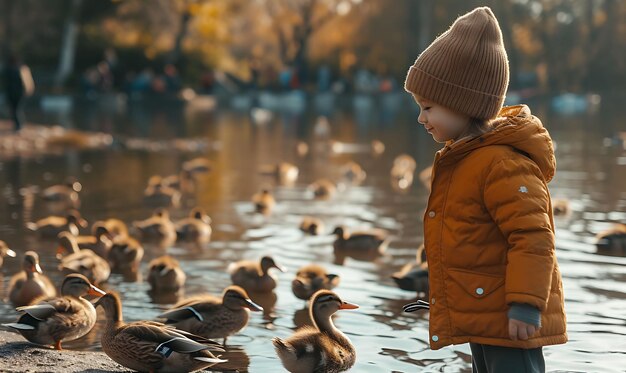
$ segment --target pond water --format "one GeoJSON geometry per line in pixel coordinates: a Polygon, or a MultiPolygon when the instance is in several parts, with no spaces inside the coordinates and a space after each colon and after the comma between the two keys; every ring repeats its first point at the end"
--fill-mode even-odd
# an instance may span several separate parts
{"type": "MultiPolygon", "coordinates": [[[[111,133],[117,142],[107,150],[70,150],[58,155],[0,160],[0,237],[19,254],[31,248],[41,253],[43,270],[56,282],[61,281],[54,243],[38,242],[24,228],[24,223],[47,216],[53,211],[37,196],[24,198],[19,192],[62,182],[68,176],[76,176],[83,185],[81,212],[89,222],[114,216],[128,222],[148,217],[153,209],[141,200],[149,176],[177,174],[183,161],[202,155],[213,163],[213,172],[200,177],[196,194],[184,198],[182,207],[170,210],[173,218],[183,218],[193,206],[203,206],[213,220],[212,242],[199,248],[178,244],[166,248],[147,245],[141,271],[144,279],[148,260],[168,252],[179,260],[187,275],[185,295],[207,292],[218,295],[231,281],[226,269],[233,261],[271,255],[289,271],[278,274],[279,284],[273,295],[257,299],[266,309],[265,313],[253,313],[248,328],[229,339],[229,369],[254,372],[277,372],[283,369],[269,341],[274,336],[286,337],[307,320],[305,303],[292,295],[290,283],[298,267],[315,261],[342,277],[336,291],[343,299],[360,305],[359,310],[338,312],[334,323],[349,336],[358,351],[354,372],[471,372],[469,346],[460,344],[432,352],[428,346],[428,313],[403,314],[400,306],[415,299],[415,294],[398,289],[389,276],[414,258],[422,239],[422,216],[429,191],[417,180],[406,193],[391,187],[389,172],[394,158],[404,152],[417,159],[418,171],[429,166],[439,145],[417,124],[417,110],[409,100],[393,101],[357,96],[330,110],[314,109],[277,112],[263,124],[251,119],[249,113],[224,104],[209,112],[187,110],[181,105],[149,104],[131,105],[120,114],[91,104],[62,115],[30,110],[29,120],[41,123],[59,123],[81,129],[111,133]],[[355,228],[375,227],[388,230],[393,236],[386,256],[367,261],[348,258],[341,264],[333,257],[331,229],[340,223],[355,228]],[[314,200],[306,185],[320,178],[339,180],[341,167],[350,159],[362,165],[368,176],[360,186],[346,185],[329,201],[314,200]],[[149,151],[120,145],[129,138],[150,140],[157,144],[169,144],[176,138],[201,140],[209,144],[198,152],[183,152],[164,145],[149,151]],[[301,174],[294,186],[281,186],[258,171],[265,165],[285,161],[298,165],[301,174]],[[274,213],[267,217],[255,214],[249,197],[267,185],[278,199],[274,213]],[[328,235],[306,236],[297,227],[305,214],[323,219],[328,235]],[[315,123],[320,111],[328,115],[333,146],[316,134],[315,123]],[[372,155],[370,142],[377,138],[387,146],[383,155],[372,155]],[[309,144],[309,154],[300,157],[295,148],[298,140],[309,144]]],[[[623,147],[607,147],[610,138],[626,127],[617,107],[606,98],[597,114],[557,115],[539,101],[530,107],[544,121],[557,145],[558,172],[550,187],[553,198],[569,198],[573,214],[557,220],[557,255],[563,276],[570,341],[565,345],[546,347],[545,352],[548,371],[607,372],[625,371],[626,363],[626,258],[596,255],[593,235],[619,221],[626,222],[626,154],[623,147]]],[[[104,287],[121,293],[125,320],[153,319],[174,301],[162,305],[148,295],[149,285],[140,278],[132,282],[115,273],[104,287]]],[[[19,270],[19,260],[7,258],[1,271],[0,298],[5,298],[10,276],[19,270]]],[[[99,350],[100,323],[90,334],[65,347],[99,350]]],[[[14,321],[16,314],[7,302],[0,302],[0,322],[14,321]]]]}

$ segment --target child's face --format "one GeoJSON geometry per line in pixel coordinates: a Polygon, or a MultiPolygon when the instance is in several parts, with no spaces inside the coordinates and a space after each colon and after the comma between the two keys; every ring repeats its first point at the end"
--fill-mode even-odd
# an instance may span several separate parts
{"type": "Polygon", "coordinates": [[[415,95],[412,95],[420,108],[420,113],[418,120],[433,137],[436,142],[444,143],[450,140],[455,140],[464,136],[468,131],[470,118],[446,108],[431,101],[427,100],[415,95]]]}

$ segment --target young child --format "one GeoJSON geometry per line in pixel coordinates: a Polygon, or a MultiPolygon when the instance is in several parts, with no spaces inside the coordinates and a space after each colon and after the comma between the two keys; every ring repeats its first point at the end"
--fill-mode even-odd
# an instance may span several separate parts
{"type": "Polygon", "coordinates": [[[421,110],[418,120],[436,141],[446,145],[435,156],[432,172],[432,188],[424,218],[424,241],[429,267],[430,302],[430,346],[435,350],[451,344],[471,343],[473,372],[542,372],[546,369],[541,346],[565,343],[567,339],[561,278],[555,256],[554,228],[551,201],[547,183],[553,178],[556,166],[551,138],[539,119],[533,116],[527,106],[502,107],[509,78],[508,62],[498,22],[489,7],[481,7],[459,18],[419,56],[406,77],[405,89],[413,95],[421,110]]]}

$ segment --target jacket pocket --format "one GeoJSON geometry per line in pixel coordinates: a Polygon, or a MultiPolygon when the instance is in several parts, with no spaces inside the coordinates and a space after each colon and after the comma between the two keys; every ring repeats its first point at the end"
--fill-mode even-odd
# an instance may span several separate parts
{"type": "Polygon", "coordinates": [[[452,309],[462,312],[492,312],[506,309],[505,302],[504,275],[494,275],[460,269],[448,269],[447,273],[450,279],[447,288],[448,303],[452,309]]]}

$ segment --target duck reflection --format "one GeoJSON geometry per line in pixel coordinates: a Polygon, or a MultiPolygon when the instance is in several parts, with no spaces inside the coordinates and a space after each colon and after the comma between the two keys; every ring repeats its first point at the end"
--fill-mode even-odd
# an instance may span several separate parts
{"type": "Polygon", "coordinates": [[[248,371],[250,364],[250,359],[248,355],[245,351],[241,346],[227,346],[225,352],[221,353],[220,358],[227,360],[227,362],[212,366],[210,371],[227,372],[239,372],[243,373],[248,371]]]}
{"type": "Polygon", "coordinates": [[[178,303],[184,296],[184,291],[182,290],[175,291],[169,290],[153,290],[151,289],[147,291],[152,303],[157,304],[166,305],[178,303]]]}
{"type": "Polygon", "coordinates": [[[310,316],[309,308],[306,304],[305,307],[301,309],[294,312],[293,321],[293,322],[296,327],[296,328],[300,328],[304,326],[314,326],[314,325],[310,316]]]}
{"type": "Polygon", "coordinates": [[[268,292],[262,292],[248,291],[248,295],[253,302],[259,305],[263,308],[263,319],[267,322],[266,327],[270,329],[273,328],[273,322],[277,317],[275,313],[275,308],[277,301],[277,295],[274,291],[268,292]]]}
{"type": "Polygon", "coordinates": [[[597,254],[613,256],[626,256],[626,224],[620,223],[612,225],[614,226],[598,234],[596,244],[597,254]]]}

